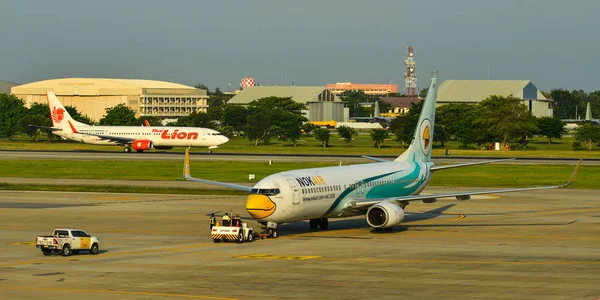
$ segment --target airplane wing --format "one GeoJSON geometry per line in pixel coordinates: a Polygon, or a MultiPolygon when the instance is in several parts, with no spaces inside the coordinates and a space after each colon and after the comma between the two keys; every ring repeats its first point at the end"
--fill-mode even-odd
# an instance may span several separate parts
{"type": "Polygon", "coordinates": [[[575,168],[569,181],[563,185],[521,188],[516,188],[465,192],[443,193],[438,194],[418,195],[399,197],[380,198],[372,199],[355,199],[346,205],[345,209],[355,212],[366,212],[370,206],[371,206],[382,201],[393,201],[400,204],[418,200],[425,201],[429,200],[433,201],[439,198],[455,197],[458,200],[468,200],[473,195],[496,194],[503,193],[523,191],[564,188],[572,184],[575,180],[579,168],[582,162],[581,159],[575,168]]]}
{"type": "Polygon", "coordinates": [[[106,140],[112,142],[114,142],[120,145],[125,145],[133,143],[135,139],[131,138],[116,136],[104,135],[97,134],[87,133],[76,132],[76,133],[91,136],[95,136],[100,138],[100,140],[106,140]]]}
{"type": "Polygon", "coordinates": [[[368,156],[362,155],[361,157],[372,160],[378,162],[391,162],[388,160],[375,157],[368,156]]]}
{"type": "Polygon", "coordinates": [[[477,165],[482,164],[487,164],[497,162],[501,162],[506,161],[515,160],[515,158],[509,158],[509,159],[489,160],[490,161],[473,162],[465,163],[449,165],[444,165],[431,167],[431,171],[454,168],[461,167],[477,165]]]}
{"type": "MultiPolygon", "coordinates": [[[[508,159],[504,159],[485,161],[477,162],[473,162],[457,164],[449,165],[435,166],[431,168],[431,171],[461,167],[463,167],[482,164],[487,164],[497,162],[508,161],[516,159],[514,158],[510,158],[508,159]]],[[[363,155],[361,157],[372,160],[378,162],[389,162],[391,161],[385,159],[363,155]]]]}
{"type": "Polygon", "coordinates": [[[31,127],[43,129],[52,132],[56,131],[60,131],[63,129],[61,128],[55,127],[51,127],[36,125],[32,125],[30,124],[27,126],[31,127]]]}
{"type": "Polygon", "coordinates": [[[187,180],[203,183],[226,187],[239,190],[250,192],[252,188],[253,187],[230,183],[214,181],[197,178],[192,177],[190,174],[189,151],[189,149],[186,149],[185,161],[184,166],[184,178],[187,180]]]}
{"type": "Polygon", "coordinates": [[[134,139],[135,138],[130,138],[117,136],[105,135],[89,133],[84,133],[80,132],[72,125],[70,121],[69,120],[69,124],[71,128],[73,133],[81,134],[85,135],[98,137],[102,140],[106,140],[112,142],[114,142],[120,145],[125,145],[133,143],[134,139]]]}

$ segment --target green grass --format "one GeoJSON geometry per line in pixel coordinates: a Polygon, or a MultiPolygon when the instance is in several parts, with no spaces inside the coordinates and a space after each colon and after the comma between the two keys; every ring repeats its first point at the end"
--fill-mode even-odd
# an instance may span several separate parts
{"type": "MultiPolygon", "coordinates": [[[[332,133],[329,148],[323,148],[313,136],[303,136],[295,148],[290,142],[274,140],[269,145],[261,144],[256,146],[245,138],[241,137],[235,137],[214,151],[218,152],[241,153],[302,154],[314,154],[333,155],[340,154],[382,156],[396,156],[404,151],[400,144],[390,139],[385,141],[381,148],[375,148],[368,134],[361,134],[348,145],[336,134],[332,133]]],[[[458,142],[447,142],[444,148],[439,147],[439,143],[434,143],[433,156],[444,156],[445,149],[450,149],[451,156],[487,156],[510,157],[545,157],[568,158],[600,158],[600,148],[595,145],[595,149],[589,151],[585,150],[577,151],[572,150],[571,145],[574,141],[574,137],[566,136],[559,140],[555,139],[552,144],[548,144],[545,138],[538,137],[531,140],[526,150],[507,151],[461,150],[458,142]]],[[[52,142],[44,141],[35,143],[29,137],[21,135],[14,137],[12,141],[5,139],[0,139],[0,150],[44,150],[117,151],[123,151],[121,146],[105,146],[89,145],[71,141],[57,140],[52,142]]],[[[183,152],[184,148],[179,147],[169,151],[183,152]]],[[[202,148],[195,148],[194,151],[202,151],[207,150],[202,148]]]]}
{"type": "Polygon", "coordinates": [[[114,193],[136,193],[159,194],[177,194],[200,195],[247,195],[248,193],[244,191],[226,189],[192,189],[176,188],[154,187],[138,187],[114,185],[87,185],[83,186],[71,185],[45,185],[23,184],[12,184],[0,183],[0,190],[11,190],[34,191],[57,191],[80,192],[91,192],[114,193]]]}
{"type": "MultiPolygon", "coordinates": [[[[182,180],[182,164],[170,162],[144,161],[146,162],[130,161],[109,162],[105,161],[77,161],[42,160],[38,161],[2,161],[3,172],[1,176],[10,177],[83,179],[144,180],[164,180],[169,181],[182,180]]],[[[475,166],[439,171],[434,174],[431,184],[444,186],[519,187],[546,185],[557,185],[567,182],[573,170],[573,166],[567,165],[497,165],[489,165],[475,166]]],[[[251,182],[248,178],[248,174],[256,174],[255,182],[269,175],[279,172],[293,169],[331,166],[331,163],[296,163],[282,162],[273,164],[252,162],[235,162],[204,161],[191,163],[192,176],[206,179],[240,183],[251,182]]],[[[600,166],[582,166],[579,173],[575,187],[580,188],[600,188],[600,166]]]]}

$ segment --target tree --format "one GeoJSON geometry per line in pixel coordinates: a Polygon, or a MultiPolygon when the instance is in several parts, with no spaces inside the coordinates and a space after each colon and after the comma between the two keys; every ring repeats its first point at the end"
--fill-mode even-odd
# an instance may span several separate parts
{"type": "Polygon", "coordinates": [[[418,96],[420,97],[418,98],[424,98],[426,97],[428,92],[428,88],[423,88],[420,92],[418,96]]]}
{"type": "Polygon", "coordinates": [[[209,109],[209,115],[214,119],[220,121],[221,126],[231,126],[235,131],[239,132],[244,131],[244,127],[247,122],[248,109],[246,107],[239,105],[224,104],[224,105],[217,107],[209,109]]]}
{"type": "Polygon", "coordinates": [[[370,102],[371,98],[362,91],[344,91],[340,97],[342,101],[346,102],[346,107],[348,107],[350,116],[355,117],[367,117],[368,115],[364,108],[361,104],[363,103],[370,102]]]}
{"type": "Polygon", "coordinates": [[[555,117],[542,117],[536,119],[536,124],[538,129],[538,133],[543,136],[547,137],[548,141],[548,145],[552,143],[552,138],[561,139],[562,135],[566,132],[564,128],[564,123],[559,119],[555,117]]]}
{"type": "Polygon", "coordinates": [[[40,126],[51,127],[52,123],[50,119],[42,115],[27,114],[21,119],[20,124],[20,131],[24,133],[33,138],[36,143],[39,138],[44,131],[44,130],[38,127],[34,127],[29,125],[35,125],[40,126]]]}
{"type": "Polygon", "coordinates": [[[175,123],[174,126],[193,127],[197,127],[214,128],[215,126],[212,120],[207,113],[199,112],[195,111],[197,112],[193,112],[187,116],[180,117],[175,123]]]}
{"type": "Polygon", "coordinates": [[[106,108],[106,115],[100,119],[99,124],[101,125],[124,126],[137,126],[137,120],[135,116],[135,112],[125,104],[121,103],[113,107],[106,108]]]}
{"type": "Polygon", "coordinates": [[[302,134],[301,129],[304,118],[299,118],[292,113],[287,111],[281,112],[280,120],[274,126],[273,132],[280,140],[284,141],[291,140],[295,148],[297,146],[297,142],[300,138],[302,134]]]}
{"type": "Polygon", "coordinates": [[[379,148],[381,148],[381,144],[383,143],[385,139],[389,137],[389,131],[388,131],[385,129],[373,129],[370,134],[371,138],[374,143],[375,146],[379,148]]]}
{"type": "Polygon", "coordinates": [[[255,146],[261,139],[264,143],[268,143],[274,134],[281,138],[289,139],[293,139],[295,145],[296,137],[300,137],[302,123],[307,120],[301,115],[301,111],[305,109],[305,105],[294,101],[289,97],[266,97],[251,102],[248,107],[245,131],[249,140],[255,140],[255,146]],[[299,132],[296,134],[295,131],[299,132]]]}
{"type": "Polygon", "coordinates": [[[410,135],[406,135],[405,132],[405,127],[410,126],[408,125],[409,119],[410,118],[406,115],[400,115],[392,120],[390,124],[389,130],[393,133],[397,142],[401,143],[402,147],[404,147],[405,142],[407,142],[411,137],[410,135]]]}
{"type": "Polygon", "coordinates": [[[308,122],[306,122],[301,126],[301,130],[304,134],[309,135],[317,128],[316,125],[313,124],[308,122]]]}
{"type": "Polygon", "coordinates": [[[586,145],[587,150],[592,150],[592,146],[594,142],[600,141],[600,126],[594,124],[590,122],[586,122],[575,129],[575,139],[579,141],[584,141],[586,145]]]}
{"type": "Polygon", "coordinates": [[[313,132],[315,138],[321,142],[323,147],[325,148],[329,145],[328,144],[330,137],[330,132],[328,129],[322,128],[315,128],[313,132]]]}
{"type": "Polygon", "coordinates": [[[65,106],[65,108],[69,113],[74,120],[87,124],[92,125],[96,124],[95,123],[95,121],[88,116],[83,114],[76,109],[75,107],[71,106],[65,106]]]}
{"type": "Polygon", "coordinates": [[[434,132],[434,139],[439,140],[438,134],[443,135],[444,140],[454,140],[459,141],[464,145],[473,143],[473,117],[475,113],[476,105],[461,103],[460,104],[452,103],[451,104],[440,106],[436,111],[436,116],[434,132]]]}
{"type": "Polygon", "coordinates": [[[501,140],[506,143],[513,139],[531,135],[536,131],[535,120],[526,106],[520,103],[520,99],[512,96],[505,97],[496,95],[492,95],[479,103],[475,111],[473,122],[475,128],[476,140],[481,144],[501,140]]]}
{"type": "Polygon", "coordinates": [[[343,138],[347,145],[349,145],[352,140],[353,136],[356,136],[357,134],[356,130],[354,128],[347,126],[341,126],[336,129],[339,135],[339,136],[343,138]]]}
{"type": "Polygon", "coordinates": [[[0,133],[10,139],[19,129],[20,122],[23,117],[27,111],[23,100],[18,98],[12,94],[0,93],[0,133]]]}

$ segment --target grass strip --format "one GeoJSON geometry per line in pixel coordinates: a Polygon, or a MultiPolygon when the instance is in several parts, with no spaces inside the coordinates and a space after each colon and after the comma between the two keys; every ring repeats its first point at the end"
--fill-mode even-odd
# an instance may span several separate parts
{"type": "Polygon", "coordinates": [[[140,187],[111,185],[43,185],[21,184],[16,184],[0,183],[0,190],[38,191],[51,191],[74,192],[90,192],[113,193],[132,193],[155,194],[174,194],[197,195],[247,195],[248,193],[244,191],[219,189],[193,189],[177,188],[155,187],[140,187]]]}

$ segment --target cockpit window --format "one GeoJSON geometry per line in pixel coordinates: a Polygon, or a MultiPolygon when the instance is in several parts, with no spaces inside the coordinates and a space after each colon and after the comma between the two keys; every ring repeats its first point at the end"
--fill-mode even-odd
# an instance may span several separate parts
{"type": "Polygon", "coordinates": [[[217,133],[212,133],[212,135],[218,136],[219,135],[223,135],[221,133],[215,132],[217,133]]]}
{"type": "Polygon", "coordinates": [[[274,196],[280,193],[280,189],[279,188],[276,188],[272,189],[252,189],[250,192],[250,194],[260,194],[270,196],[274,196]]]}

